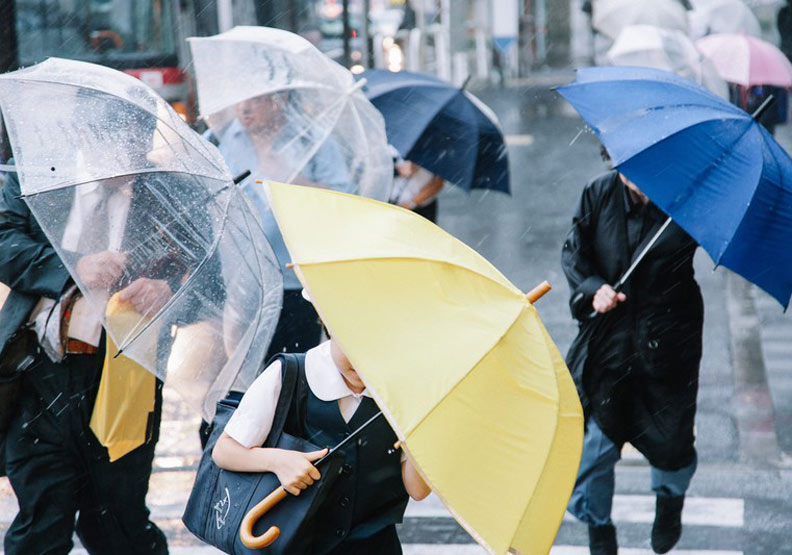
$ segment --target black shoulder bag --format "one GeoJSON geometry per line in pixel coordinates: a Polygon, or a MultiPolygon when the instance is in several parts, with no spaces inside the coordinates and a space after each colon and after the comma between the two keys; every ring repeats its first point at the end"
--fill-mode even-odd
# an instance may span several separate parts
{"type": "MultiPolygon", "coordinates": [[[[342,456],[330,458],[322,470],[322,479],[296,496],[290,496],[271,510],[257,522],[253,530],[256,535],[262,534],[274,525],[281,529],[280,536],[271,546],[261,550],[253,550],[243,545],[239,537],[240,525],[246,513],[281,484],[274,473],[252,473],[236,472],[220,469],[211,458],[212,451],[224,428],[239,403],[238,399],[226,398],[218,403],[212,431],[200,462],[195,482],[182,519],[188,529],[205,542],[227,553],[243,554],[262,553],[306,553],[312,541],[311,520],[323,501],[343,463],[342,456]]],[[[285,354],[279,356],[282,366],[282,386],[271,431],[264,446],[306,452],[322,449],[300,437],[284,432],[284,428],[297,432],[301,429],[306,393],[303,389],[304,355],[285,354]]]]}

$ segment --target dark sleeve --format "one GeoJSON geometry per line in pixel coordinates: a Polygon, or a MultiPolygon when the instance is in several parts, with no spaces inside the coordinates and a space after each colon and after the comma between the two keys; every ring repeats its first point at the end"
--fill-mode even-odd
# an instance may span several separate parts
{"type": "Polygon", "coordinates": [[[576,319],[581,320],[591,313],[593,296],[596,292],[607,281],[598,273],[593,246],[593,239],[596,232],[596,200],[593,187],[587,186],[583,193],[578,207],[573,217],[573,224],[562,249],[562,267],[568,281],[571,290],[570,307],[572,314],[576,319]]]}
{"type": "Polygon", "coordinates": [[[38,296],[57,298],[70,279],[70,275],[51,245],[40,233],[34,234],[32,230],[34,223],[33,217],[24,200],[20,199],[20,187],[16,173],[9,173],[0,192],[0,280],[17,292],[38,296]],[[36,235],[42,237],[37,240],[36,235]]]}

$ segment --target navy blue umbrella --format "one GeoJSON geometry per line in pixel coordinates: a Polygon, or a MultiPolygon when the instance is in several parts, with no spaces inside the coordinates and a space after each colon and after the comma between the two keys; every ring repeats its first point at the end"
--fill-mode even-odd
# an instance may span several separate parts
{"type": "Polygon", "coordinates": [[[360,76],[366,79],[364,93],[384,116],[388,140],[404,159],[412,161],[419,165],[468,191],[473,188],[485,188],[510,193],[507,151],[502,132],[494,113],[476,97],[463,89],[429,75],[409,72],[395,73],[383,70],[367,70],[360,76]]]}
{"type": "Polygon", "coordinates": [[[645,68],[621,67],[600,67],[579,69],[576,80],[558,90],[576,109],[607,149],[615,166],[706,250],[717,264],[726,266],[764,289],[787,308],[792,290],[792,159],[767,131],[750,115],[693,82],[667,72],[645,68]]]}

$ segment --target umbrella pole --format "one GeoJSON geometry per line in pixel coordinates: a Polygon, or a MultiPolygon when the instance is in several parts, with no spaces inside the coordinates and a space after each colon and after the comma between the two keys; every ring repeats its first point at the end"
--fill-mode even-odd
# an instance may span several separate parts
{"type": "Polygon", "coordinates": [[[771,94],[765,99],[762,103],[751,115],[752,119],[758,121],[759,119],[775,100],[775,96],[771,94]]]}
{"type": "MultiPolygon", "coordinates": [[[[641,261],[657,241],[670,224],[672,220],[669,216],[660,228],[646,245],[627,270],[616,283],[613,287],[615,291],[619,292],[641,261]]],[[[593,318],[599,314],[597,311],[594,311],[589,315],[589,319],[593,318]]]]}
{"type": "Polygon", "coordinates": [[[350,441],[360,432],[365,428],[375,421],[375,420],[383,415],[382,411],[379,411],[363,424],[352,432],[343,440],[329,450],[327,454],[314,463],[314,466],[317,466],[350,441]]]}

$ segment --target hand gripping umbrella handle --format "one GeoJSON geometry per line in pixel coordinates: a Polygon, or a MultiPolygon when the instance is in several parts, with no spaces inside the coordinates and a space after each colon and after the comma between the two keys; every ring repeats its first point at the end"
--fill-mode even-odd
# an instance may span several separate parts
{"type": "Polygon", "coordinates": [[[280,536],[280,529],[276,526],[272,526],[263,534],[259,536],[254,536],[253,531],[253,527],[259,519],[288,495],[287,491],[283,487],[279,487],[252,508],[245,516],[242,521],[239,532],[240,539],[245,546],[252,549],[261,549],[270,545],[280,536]]]}

